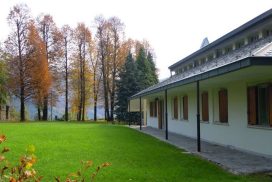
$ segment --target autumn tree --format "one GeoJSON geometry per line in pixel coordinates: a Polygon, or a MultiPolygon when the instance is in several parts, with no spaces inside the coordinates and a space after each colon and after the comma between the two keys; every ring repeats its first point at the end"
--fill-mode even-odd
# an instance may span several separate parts
{"type": "Polygon", "coordinates": [[[102,73],[100,68],[101,64],[98,57],[98,52],[96,48],[95,42],[96,41],[92,40],[88,50],[89,51],[90,65],[92,77],[91,85],[92,89],[92,97],[93,105],[94,121],[98,120],[97,119],[97,112],[98,100],[100,89],[101,82],[102,78],[102,73]]]}
{"type": "Polygon", "coordinates": [[[28,29],[27,27],[30,19],[29,12],[29,8],[24,4],[14,5],[9,14],[7,19],[9,24],[13,31],[11,33],[8,38],[5,42],[6,50],[10,56],[8,60],[9,61],[8,65],[9,75],[10,80],[9,80],[11,92],[20,99],[20,120],[25,122],[25,101],[30,98],[31,94],[31,89],[29,81],[29,69],[30,69],[27,57],[27,37],[28,29]]]}
{"type": "MultiPolygon", "coordinates": [[[[49,69],[52,74],[53,80],[54,80],[53,84],[53,88],[56,89],[58,86],[59,75],[58,66],[58,62],[57,62],[59,51],[62,49],[58,49],[58,45],[60,42],[60,35],[52,16],[47,14],[43,15],[42,13],[37,19],[37,25],[39,33],[42,38],[45,45],[46,54],[47,62],[48,60],[49,69]]],[[[48,118],[48,109],[49,95],[44,96],[43,107],[43,120],[47,120],[48,118]]],[[[51,91],[51,98],[53,95],[53,91],[54,91],[51,87],[50,93],[51,91]]],[[[55,90],[54,94],[57,94],[55,90]]]]}
{"type": "Polygon", "coordinates": [[[34,22],[31,22],[28,27],[29,31],[27,38],[28,39],[27,54],[31,67],[30,76],[30,83],[32,88],[33,95],[32,97],[34,101],[37,105],[38,115],[38,119],[41,120],[41,115],[40,110],[42,106],[44,97],[48,96],[49,89],[51,85],[51,73],[49,72],[47,59],[45,45],[38,32],[35,26],[34,22]]]}
{"type": "Polygon", "coordinates": [[[78,74],[78,78],[76,82],[77,86],[78,103],[78,107],[77,120],[82,121],[86,120],[85,119],[86,111],[87,89],[86,85],[88,84],[87,81],[86,81],[90,71],[89,66],[89,64],[87,60],[89,57],[89,55],[87,55],[89,47],[90,47],[91,39],[91,33],[89,29],[83,23],[79,23],[77,27],[74,32],[74,41],[76,49],[75,51],[74,58],[75,61],[73,65],[73,69],[77,69],[77,71],[74,71],[74,74],[78,74]]]}

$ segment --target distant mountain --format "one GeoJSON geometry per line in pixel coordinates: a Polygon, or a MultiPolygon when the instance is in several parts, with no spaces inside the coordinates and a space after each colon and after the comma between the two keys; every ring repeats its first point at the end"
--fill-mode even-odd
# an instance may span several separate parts
{"type": "MultiPolygon", "coordinates": [[[[64,96],[60,96],[58,101],[55,107],[52,108],[52,117],[53,121],[56,115],[58,118],[62,118],[64,114],[65,110],[65,98],[64,96]]],[[[37,119],[37,109],[35,105],[31,101],[27,101],[29,102],[26,102],[26,114],[28,118],[28,119],[33,120],[37,119]]],[[[14,107],[17,112],[20,112],[20,101],[18,98],[14,97],[11,100],[11,106],[14,107]]],[[[98,106],[97,111],[97,118],[100,119],[104,118],[104,107],[100,106],[98,106]]],[[[87,109],[87,117],[88,119],[92,119],[94,118],[93,109],[92,107],[87,109]]],[[[48,117],[49,121],[51,118],[51,108],[49,104],[48,117]]]]}

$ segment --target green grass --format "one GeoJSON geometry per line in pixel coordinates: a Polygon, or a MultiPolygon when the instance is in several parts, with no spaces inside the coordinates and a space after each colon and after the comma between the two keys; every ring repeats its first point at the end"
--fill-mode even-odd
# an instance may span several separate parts
{"type": "Polygon", "coordinates": [[[101,124],[67,123],[4,123],[0,124],[0,134],[3,133],[7,136],[7,141],[4,145],[10,147],[11,151],[7,155],[8,159],[14,163],[18,161],[19,156],[24,153],[27,146],[31,144],[35,145],[36,149],[35,155],[39,158],[35,168],[44,178],[44,181],[53,181],[54,176],[61,176],[63,180],[66,175],[77,170],[80,166],[80,160],[93,160],[96,166],[103,162],[110,162],[113,166],[106,168],[97,176],[96,181],[143,181],[154,182],[158,181],[165,182],[184,181],[188,182],[193,181],[221,182],[226,181],[270,181],[272,178],[263,175],[245,176],[238,176],[230,174],[219,167],[196,156],[185,154],[181,150],[160,141],[154,138],[124,126],[101,124]]]}

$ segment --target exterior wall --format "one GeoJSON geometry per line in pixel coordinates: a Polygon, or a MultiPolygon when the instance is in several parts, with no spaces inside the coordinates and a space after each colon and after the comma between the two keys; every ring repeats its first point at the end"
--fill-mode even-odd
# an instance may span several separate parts
{"type": "MultiPolygon", "coordinates": [[[[247,117],[247,81],[233,82],[228,84],[224,84],[224,88],[226,88],[228,92],[228,124],[218,123],[218,103],[217,105],[218,90],[223,86],[213,86],[213,88],[204,89],[200,91],[208,91],[209,101],[209,122],[201,122],[201,139],[211,142],[247,151],[264,155],[272,156],[271,137],[272,139],[272,128],[263,128],[255,126],[248,126],[247,117]]],[[[188,96],[188,106],[189,110],[188,121],[180,120],[180,108],[179,109],[179,119],[175,121],[172,117],[172,98],[178,95],[169,93],[168,98],[168,125],[169,131],[191,137],[196,138],[197,127],[196,118],[196,90],[190,91],[188,89],[188,92],[184,91],[188,96]]],[[[147,100],[147,125],[158,129],[158,122],[157,118],[150,118],[149,113],[149,103],[147,100]]],[[[181,92],[178,96],[182,96],[181,92]]],[[[180,99],[179,100],[179,107],[180,107],[180,99]]],[[[201,111],[201,104],[200,109],[201,111]]]]}

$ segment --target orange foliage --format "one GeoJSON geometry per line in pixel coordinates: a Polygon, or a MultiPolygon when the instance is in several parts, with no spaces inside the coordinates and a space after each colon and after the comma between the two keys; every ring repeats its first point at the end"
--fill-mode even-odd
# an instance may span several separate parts
{"type": "Polygon", "coordinates": [[[31,82],[34,93],[33,92],[33,97],[37,104],[41,106],[43,101],[43,98],[48,95],[49,89],[51,85],[52,81],[50,72],[49,72],[47,59],[45,45],[38,32],[33,22],[31,22],[28,28],[29,30],[28,38],[29,44],[29,58],[31,65],[31,82]]]}

